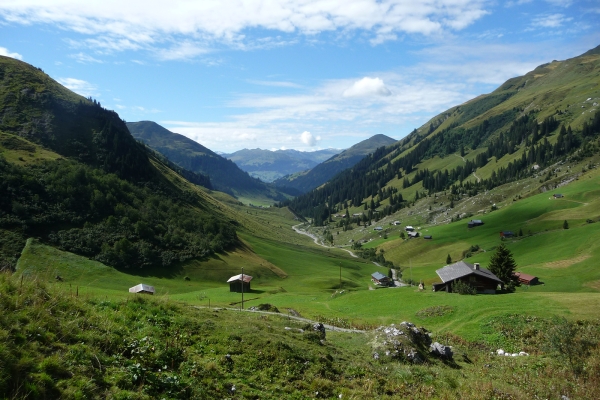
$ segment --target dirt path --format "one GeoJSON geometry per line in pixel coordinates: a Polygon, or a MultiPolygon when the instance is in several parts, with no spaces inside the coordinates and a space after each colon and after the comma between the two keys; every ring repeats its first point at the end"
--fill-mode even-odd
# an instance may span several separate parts
{"type": "Polygon", "coordinates": [[[464,163],[465,162],[466,164],[466,161],[464,157],[457,154],[453,154],[456,156],[462,159],[464,163]]]}
{"type": "MultiPolygon", "coordinates": [[[[301,317],[298,317],[282,313],[278,313],[265,311],[245,310],[247,309],[241,310],[239,308],[213,307],[210,309],[219,310],[225,310],[243,312],[264,314],[278,316],[284,318],[292,319],[303,322],[313,324],[320,322],[301,317]]],[[[350,329],[337,327],[327,324],[323,324],[325,329],[333,331],[351,333],[366,333],[367,331],[355,329],[350,329]]],[[[209,307],[205,306],[193,306],[193,308],[200,309],[205,309],[209,307]]]]}
{"type": "Polygon", "coordinates": [[[478,183],[482,180],[477,176],[475,172],[473,172],[473,176],[476,178],[478,183]]]}
{"type": "Polygon", "coordinates": [[[312,238],[315,244],[326,248],[338,248],[347,252],[354,258],[358,258],[358,256],[351,251],[350,250],[339,247],[334,247],[325,245],[324,243],[319,241],[318,237],[310,233],[305,231],[298,228],[298,226],[303,225],[301,224],[297,224],[299,225],[292,226],[292,228],[296,233],[308,236],[308,237],[312,238]]]}

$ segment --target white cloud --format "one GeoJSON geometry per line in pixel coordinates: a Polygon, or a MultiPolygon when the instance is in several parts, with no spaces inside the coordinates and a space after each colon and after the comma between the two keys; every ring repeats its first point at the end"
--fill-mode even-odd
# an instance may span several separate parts
{"type": "Polygon", "coordinates": [[[373,78],[365,77],[353,83],[353,85],[344,91],[343,94],[344,97],[354,97],[377,96],[389,96],[393,93],[386,87],[383,81],[379,78],[373,78]]]}
{"type": "Polygon", "coordinates": [[[85,97],[95,96],[97,91],[97,86],[84,80],[73,78],[58,78],[58,80],[62,85],[75,92],[85,97]]]}
{"type": "Polygon", "coordinates": [[[567,17],[562,14],[548,14],[542,15],[537,17],[532,20],[531,27],[534,28],[557,28],[563,26],[564,23],[572,21],[574,19],[571,17],[567,17]]]}
{"type": "Polygon", "coordinates": [[[80,52],[81,53],[69,55],[71,56],[70,57],[78,61],[76,62],[85,63],[102,63],[102,61],[91,56],[87,54],[80,52]]]}
{"type": "Polygon", "coordinates": [[[390,40],[396,40],[399,35],[408,34],[431,35],[464,29],[485,15],[488,0],[421,0],[417,6],[413,0],[284,0],[267,2],[248,0],[227,1],[217,0],[190,1],[182,0],[133,0],[129,1],[107,0],[100,2],[83,2],[79,0],[7,0],[0,3],[0,14],[5,21],[20,24],[49,24],[90,37],[81,41],[72,41],[73,45],[85,46],[101,52],[148,49],[164,60],[184,59],[205,54],[211,43],[219,43],[239,48],[287,45],[294,42],[288,34],[300,34],[309,39],[318,33],[335,31],[347,33],[364,32],[374,45],[390,40]],[[281,37],[272,33],[287,35],[281,37]]]}
{"type": "Polygon", "coordinates": [[[248,80],[247,82],[252,84],[264,86],[280,87],[289,88],[301,88],[302,86],[292,82],[282,81],[275,81],[253,80],[248,80]]]}
{"type": "Polygon", "coordinates": [[[23,59],[23,56],[21,54],[17,53],[10,53],[8,49],[4,47],[0,47],[0,55],[3,56],[9,57],[21,60],[23,59]]]}
{"type": "Polygon", "coordinates": [[[320,137],[316,137],[311,134],[310,132],[306,131],[304,131],[300,136],[300,138],[301,142],[308,146],[313,147],[315,146],[318,140],[320,140],[320,137]]]}

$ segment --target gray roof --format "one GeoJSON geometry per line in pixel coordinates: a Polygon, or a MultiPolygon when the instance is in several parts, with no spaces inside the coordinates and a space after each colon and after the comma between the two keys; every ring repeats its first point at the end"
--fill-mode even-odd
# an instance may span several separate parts
{"type": "Polygon", "coordinates": [[[389,279],[388,277],[384,275],[379,272],[376,272],[371,275],[374,279],[375,279],[379,281],[385,278],[385,279],[389,279]]]}
{"type": "Polygon", "coordinates": [[[463,261],[458,261],[458,262],[444,267],[440,269],[436,270],[436,272],[441,279],[445,283],[468,275],[473,274],[493,280],[500,282],[502,281],[496,276],[488,270],[480,267],[479,271],[474,269],[474,264],[470,264],[463,261]]]}

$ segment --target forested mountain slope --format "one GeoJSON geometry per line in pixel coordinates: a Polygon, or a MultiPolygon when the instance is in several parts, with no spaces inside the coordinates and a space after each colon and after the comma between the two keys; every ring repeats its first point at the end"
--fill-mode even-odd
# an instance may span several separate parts
{"type": "MultiPolygon", "coordinates": [[[[234,223],[206,199],[176,183],[175,172],[131,136],[125,124],[114,111],[105,110],[100,104],[69,91],[37,68],[12,58],[0,57],[0,268],[13,268],[26,239],[33,236],[56,247],[95,259],[112,266],[125,268],[164,267],[189,258],[204,257],[238,243],[234,223]]],[[[189,177],[208,185],[207,178],[197,175],[189,177]]]]}
{"type": "Polygon", "coordinates": [[[388,215],[423,195],[449,189],[454,197],[463,194],[472,194],[533,174],[538,169],[559,161],[565,157],[583,158],[597,151],[597,139],[600,128],[600,119],[597,112],[600,101],[600,51],[598,47],[580,56],[572,59],[544,64],[523,76],[510,79],[493,92],[479,97],[443,112],[393,146],[378,150],[322,187],[287,203],[292,209],[321,223],[332,214],[348,206],[374,210],[381,205],[381,212],[388,215]]]}
{"type": "Polygon", "coordinates": [[[182,135],[170,131],[152,121],[127,122],[128,129],[135,138],[140,140],[153,149],[164,155],[168,159],[182,168],[209,176],[213,187],[217,190],[236,195],[251,193],[258,193],[277,200],[284,199],[281,195],[264,183],[243,171],[232,161],[225,158],[196,142],[182,135]]]}
{"type": "Polygon", "coordinates": [[[368,139],[358,143],[350,148],[332,157],[310,170],[305,172],[284,177],[279,179],[274,182],[276,186],[293,188],[303,193],[305,193],[320,186],[342,171],[353,166],[367,155],[375,151],[376,149],[390,145],[396,142],[396,140],[381,134],[378,134],[368,139]]]}

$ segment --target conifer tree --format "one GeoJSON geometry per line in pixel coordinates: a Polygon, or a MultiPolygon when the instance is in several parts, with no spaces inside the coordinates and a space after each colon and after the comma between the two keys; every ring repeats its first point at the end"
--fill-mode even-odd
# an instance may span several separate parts
{"type": "Polygon", "coordinates": [[[518,278],[514,273],[517,267],[511,252],[504,244],[501,244],[492,256],[490,261],[489,270],[502,281],[502,286],[511,292],[515,290],[515,287],[520,286],[520,282],[518,278]]]}
{"type": "Polygon", "coordinates": [[[446,264],[448,264],[448,265],[452,263],[452,260],[450,254],[448,254],[446,260],[446,264]]]}

